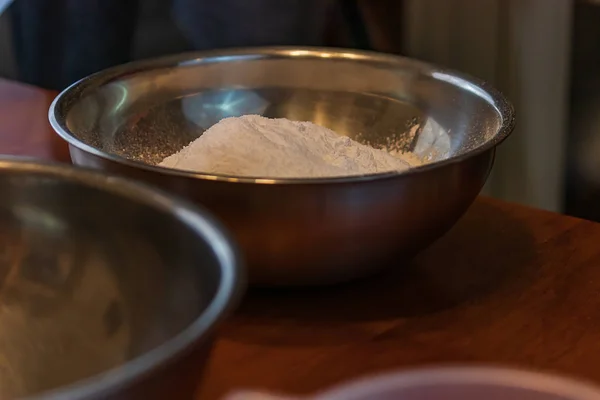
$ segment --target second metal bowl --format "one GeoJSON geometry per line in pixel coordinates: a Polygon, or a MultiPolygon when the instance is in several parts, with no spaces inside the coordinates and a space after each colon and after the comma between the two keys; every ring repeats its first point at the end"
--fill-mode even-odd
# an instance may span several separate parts
{"type": "Polygon", "coordinates": [[[69,143],[73,163],[114,172],[153,183],[199,202],[217,214],[235,234],[248,260],[251,282],[264,285],[291,285],[331,283],[359,277],[380,269],[391,257],[399,265],[447,231],[472,203],[490,172],[496,146],[513,130],[513,108],[496,90],[475,79],[411,59],[359,51],[303,48],[264,48],[206,53],[194,53],[124,65],[94,75],[71,86],[57,97],[50,110],[50,121],[57,132],[69,143]],[[252,114],[312,121],[377,147],[394,141],[406,150],[414,151],[433,162],[405,173],[391,173],[327,179],[267,179],[193,173],[159,168],[153,164],[183,147],[222,117],[252,114]]]}
{"type": "Polygon", "coordinates": [[[0,158],[0,324],[0,399],[51,400],[149,399],[192,398],[209,355],[215,327],[241,296],[243,277],[235,248],[216,222],[199,210],[177,199],[121,179],[70,167],[0,158]]]}

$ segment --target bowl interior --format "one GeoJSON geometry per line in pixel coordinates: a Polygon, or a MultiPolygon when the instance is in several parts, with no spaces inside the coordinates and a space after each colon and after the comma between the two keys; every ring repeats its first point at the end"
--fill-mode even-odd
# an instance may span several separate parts
{"type": "Polygon", "coordinates": [[[0,172],[0,302],[0,399],[21,398],[73,383],[122,365],[167,342],[195,321],[213,300],[221,278],[220,260],[215,251],[201,235],[172,214],[151,205],[88,183],[51,173],[1,167],[0,172]]]}
{"type": "Polygon", "coordinates": [[[461,155],[500,138],[513,119],[510,107],[503,99],[485,85],[410,59],[367,53],[328,50],[250,49],[214,54],[186,55],[122,66],[91,77],[71,87],[57,99],[54,115],[61,130],[101,152],[154,165],[186,145],[224,117],[252,114],[311,121],[373,146],[413,151],[426,160],[437,161],[461,155]]]}

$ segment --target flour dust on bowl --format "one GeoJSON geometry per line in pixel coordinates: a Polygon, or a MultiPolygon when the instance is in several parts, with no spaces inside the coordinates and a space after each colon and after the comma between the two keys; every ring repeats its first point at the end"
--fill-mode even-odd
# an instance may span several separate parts
{"type": "Polygon", "coordinates": [[[146,181],[196,201],[214,212],[233,232],[248,262],[250,283],[261,285],[313,285],[344,281],[374,273],[392,260],[398,267],[447,231],[468,208],[485,182],[492,165],[496,146],[510,134],[514,123],[513,108],[497,91],[477,79],[407,58],[360,51],[310,48],[260,48],[179,55],[120,66],[91,76],[69,87],[56,98],[49,112],[52,127],[68,142],[73,162],[146,181]],[[254,115],[314,123],[379,150],[393,145],[396,151],[413,154],[428,162],[405,171],[389,171],[347,176],[287,177],[234,175],[224,173],[163,168],[158,163],[181,150],[224,118],[254,115]]]}
{"type": "Polygon", "coordinates": [[[213,330],[238,299],[243,282],[237,253],[230,239],[209,215],[175,198],[121,179],[69,167],[5,158],[0,160],[0,306],[0,399],[34,400],[167,399],[176,393],[179,398],[192,398],[211,347],[213,330]]]}

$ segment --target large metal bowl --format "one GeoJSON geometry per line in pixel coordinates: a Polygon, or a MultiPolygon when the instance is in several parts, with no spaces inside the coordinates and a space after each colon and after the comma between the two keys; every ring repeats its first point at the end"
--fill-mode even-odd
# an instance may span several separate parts
{"type": "Polygon", "coordinates": [[[171,197],[120,179],[70,167],[0,159],[0,318],[0,398],[33,400],[168,399],[173,398],[192,399],[211,346],[213,329],[236,301],[242,288],[238,257],[229,239],[209,216],[171,197]]]}
{"type": "Polygon", "coordinates": [[[48,114],[55,130],[69,143],[73,163],[118,173],[153,183],[194,200],[215,212],[236,235],[248,260],[251,282],[263,285],[322,284],[346,280],[369,274],[387,264],[383,260],[393,258],[398,266],[446,232],[467,209],[481,189],[491,169],[496,147],[513,129],[513,108],[499,93],[481,81],[414,60],[388,55],[347,50],[282,48],[263,48],[206,53],[194,53],[129,64],[98,73],[72,85],[57,97],[48,114]],[[306,179],[268,179],[200,174],[161,168],[152,165],[184,146],[223,117],[250,114],[312,121],[377,147],[392,140],[434,162],[407,172],[336,178],[306,179]]]}

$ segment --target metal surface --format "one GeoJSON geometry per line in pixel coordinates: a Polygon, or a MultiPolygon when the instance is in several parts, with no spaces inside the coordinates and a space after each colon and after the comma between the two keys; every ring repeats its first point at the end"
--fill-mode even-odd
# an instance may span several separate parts
{"type": "Polygon", "coordinates": [[[500,94],[481,81],[410,59],[374,53],[326,49],[266,48],[180,55],[116,67],[84,79],[58,95],[48,114],[55,130],[69,143],[73,163],[111,171],[150,182],[204,204],[228,225],[241,244],[250,268],[250,281],[263,285],[293,285],[330,283],[361,277],[385,266],[390,259],[398,266],[449,229],[471,204],[485,182],[493,162],[495,147],[510,134],[514,123],[513,108],[500,94]],[[251,114],[312,121],[374,146],[398,143],[402,149],[414,151],[434,162],[407,172],[336,178],[304,179],[267,179],[198,174],[155,167],[155,163],[183,147],[222,117],[251,114]],[[415,136],[409,128],[419,126],[415,136]]]}
{"type": "Polygon", "coordinates": [[[242,282],[237,255],[228,238],[211,218],[182,202],[157,192],[120,179],[74,168],[6,159],[0,159],[0,324],[0,398],[36,400],[149,399],[166,399],[175,392],[182,398],[191,398],[210,349],[212,330],[237,299],[242,282]]]}

